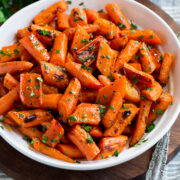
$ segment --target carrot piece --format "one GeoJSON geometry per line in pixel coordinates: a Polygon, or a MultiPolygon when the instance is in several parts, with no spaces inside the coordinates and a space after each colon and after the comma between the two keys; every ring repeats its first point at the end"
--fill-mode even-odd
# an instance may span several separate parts
{"type": "Polygon", "coordinates": [[[59,13],[58,11],[57,15],[57,19],[58,29],[63,30],[68,29],[66,28],[70,28],[70,22],[69,24],[70,15],[69,15],[65,13],[59,13]]]}
{"type": "Polygon", "coordinates": [[[155,101],[159,98],[163,91],[163,90],[160,84],[156,81],[154,81],[153,84],[153,86],[145,89],[141,91],[141,94],[145,96],[146,98],[150,100],[155,101]]]}
{"type": "Polygon", "coordinates": [[[147,100],[142,100],[140,103],[140,108],[137,120],[136,121],[135,128],[130,142],[130,146],[132,146],[136,144],[142,137],[143,136],[146,129],[146,121],[148,117],[150,110],[152,102],[153,101],[147,100]]]}
{"type": "Polygon", "coordinates": [[[48,108],[57,110],[58,108],[58,103],[60,99],[62,96],[62,94],[47,94],[43,96],[42,97],[42,102],[41,107],[43,108],[47,108],[48,110],[48,108]]]}
{"type": "Polygon", "coordinates": [[[68,8],[68,6],[65,0],[61,0],[56,3],[52,5],[38,14],[34,19],[35,24],[43,26],[43,25],[47,24],[55,18],[57,12],[63,12],[67,10],[68,8]]]}
{"type": "Polygon", "coordinates": [[[50,121],[53,117],[50,113],[44,110],[38,109],[34,109],[36,110],[19,111],[18,112],[16,111],[9,111],[8,113],[9,117],[19,125],[25,128],[30,127],[36,126],[40,124],[41,122],[46,121],[50,121]]]}
{"type": "Polygon", "coordinates": [[[116,38],[110,41],[110,45],[112,49],[118,50],[118,51],[125,47],[128,42],[128,38],[124,36],[125,37],[122,37],[116,38]]]}
{"type": "Polygon", "coordinates": [[[117,52],[119,51],[112,50],[106,42],[102,41],[101,40],[100,47],[98,53],[96,64],[96,66],[101,73],[102,74],[108,76],[110,76],[114,71],[114,66],[119,53],[117,52]]]}
{"type": "Polygon", "coordinates": [[[126,63],[136,54],[140,47],[140,43],[138,41],[130,40],[125,47],[120,53],[119,57],[118,58],[115,65],[115,69],[117,72],[123,67],[124,63],[126,63]]]}
{"type": "Polygon", "coordinates": [[[75,32],[71,47],[71,51],[73,52],[76,51],[81,48],[85,45],[89,43],[89,40],[90,36],[82,26],[78,25],[77,24],[76,32],[75,32]]]}
{"type": "Polygon", "coordinates": [[[68,117],[70,116],[75,109],[78,102],[78,99],[81,88],[81,85],[78,79],[74,78],[76,79],[71,80],[64,94],[59,101],[58,106],[59,113],[63,121],[66,122],[68,117]]]}
{"type": "Polygon", "coordinates": [[[126,127],[123,132],[122,134],[131,135],[132,135],[134,130],[133,126],[130,125],[126,126],[126,127]]]}
{"type": "Polygon", "coordinates": [[[67,36],[63,33],[62,33],[58,35],[55,39],[53,47],[51,52],[50,63],[54,64],[58,66],[63,66],[65,63],[66,56],[67,52],[68,44],[68,40],[67,36]]]}
{"type": "Polygon", "coordinates": [[[124,29],[130,29],[131,27],[131,26],[124,14],[120,8],[117,4],[111,3],[112,4],[107,4],[105,7],[106,10],[108,14],[114,23],[118,25],[120,27],[124,29]]]}
{"type": "Polygon", "coordinates": [[[19,29],[16,34],[17,39],[19,40],[25,37],[26,36],[30,35],[30,32],[28,27],[23,28],[25,29],[19,29]]]}
{"type": "Polygon", "coordinates": [[[149,124],[157,118],[157,116],[163,114],[164,112],[173,101],[173,99],[171,95],[167,93],[163,93],[158,100],[154,103],[152,105],[151,111],[148,118],[146,123],[149,124]]]}
{"type": "Polygon", "coordinates": [[[4,87],[5,87],[9,90],[10,90],[17,86],[19,83],[11,74],[7,73],[4,78],[4,82],[3,83],[4,87]]]}
{"type": "Polygon", "coordinates": [[[20,55],[23,48],[22,46],[17,44],[13,44],[13,45],[3,47],[0,51],[0,63],[12,61],[19,59],[20,59],[20,55]]]}
{"type": "Polygon", "coordinates": [[[68,137],[78,148],[85,156],[87,159],[88,160],[93,160],[97,155],[100,151],[98,147],[95,143],[90,135],[83,129],[82,129],[80,125],[75,125],[77,126],[73,126],[70,130],[67,135],[68,135],[68,137]]]}
{"type": "Polygon", "coordinates": [[[91,131],[90,132],[90,136],[94,138],[102,138],[104,136],[103,133],[102,128],[98,126],[93,126],[91,131]]]}
{"type": "Polygon", "coordinates": [[[110,79],[106,76],[104,75],[99,75],[98,78],[100,82],[103,86],[110,85],[111,83],[110,79]]]}
{"type": "Polygon", "coordinates": [[[51,147],[55,147],[58,143],[64,134],[64,130],[60,123],[57,120],[53,119],[52,120],[49,128],[47,128],[46,132],[43,134],[42,141],[44,143],[51,147]]]}
{"type": "Polygon", "coordinates": [[[108,14],[103,11],[99,12],[98,13],[100,18],[108,20],[110,20],[110,18],[108,14]]]}
{"type": "Polygon", "coordinates": [[[58,94],[58,89],[57,88],[43,83],[42,87],[44,95],[45,94],[58,94]]]}
{"type": "Polygon", "coordinates": [[[139,63],[127,63],[136,69],[140,71],[142,71],[141,64],[139,63]]]}
{"type": "Polygon", "coordinates": [[[21,56],[20,54],[21,61],[29,61],[33,58],[32,57],[26,49],[23,49],[21,52],[21,56]]]}
{"type": "Polygon", "coordinates": [[[156,69],[155,62],[154,64],[153,58],[145,43],[142,43],[140,47],[140,60],[142,65],[143,71],[144,71],[150,74],[156,69]]]}
{"type": "MultiPolygon", "coordinates": [[[[53,30],[58,30],[57,18],[56,17],[51,21],[50,22],[48,25],[50,28],[51,26],[53,30]]],[[[59,13],[60,12],[57,12],[57,16],[59,13]]]]}
{"type": "Polygon", "coordinates": [[[69,73],[73,76],[79,79],[79,80],[82,84],[84,86],[88,88],[94,89],[98,89],[102,87],[101,83],[90,73],[86,70],[82,69],[82,68],[81,64],[80,64],[73,62],[69,62],[65,64],[65,66],[69,73]]]}
{"type": "Polygon", "coordinates": [[[103,158],[108,158],[110,156],[116,155],[116,156],[122,151],[126,144],[127,143],[128,137],[123,135],[119,135],[121,136],[113,137],[106,137],[101,139],[99,143],[100,151],[100,152],[96,158],[94,159],[96,160],[105,159],[103,158]]]}
{"type": "Polygon", "coordinates": [[[156,49],[151,47],[150,50],[150,52],[153,58],[154,64],[155,62],[156,70],[159,70],[161,66],[161,60],[162,56],[160,52],[156,49]]]}
{"type": "Polygon", "coordinates": [[[122,33],[122,35],[124,35],[128,37],[128,39],[133,40],[141,41],[145,42],[149,44],[155,45],[156,44],[162,44],[162,42],[158,36],[151,30],[133,30],[133,32],[130,30],[124,30],[120,33],[122,33]]]}
{"type": "Polygon", "coordinates": [[[6,89],[0,81],[0,97],[4,96],[5,94],[6,96],[7,90],[6,89]]]}
{"type": "Polygon", "coordinates": [[[17,124],[11,119],[7,113],[3,115],[2,119],[1,119],[3,123],[13,126],[17,127],[17,124]]]}
{"type": "Polygon", "coordinates": [[[71,158],[77,158],[75,159],[84,158],[84,156],[80,150],[74,145],[68,144],[59,144],[55,147],[64,154],[71,158]]]}
{"type": "MultiPolygon", "coordinates": [[[[68,139],[66,135],[64,134],[61,139],[61,142],[65,144],[68,144],[69,145],[73,143],[68,139]]],[[[58,145],[57,144],[57,146],[58,146],[58,145]]]]}
{"type": "Polygon", "coordinates": [[[32,139],[34,137],[38,137],[36,138],[41,139],[43,134],[42,135],[42,131],[41,133],[37,128],[31,127],[26,128],[22,127],[19,127],[18,130],[24,135],[31,138],[32,139]]]}
{"type": "MultiPolygon", "coordinates": [[[[79,105],[78,105],[76,109],[72,115],[68,118],[68,122],[70,126],[72,126],[76,124],[83,124],[98,125],[100,123],[101,119],[101,111],[99,105],[96,104],[82,103],[79,105]]],[[[104,107],[102,106],[102,108],[106,108],[104,107]]]]}
{"type": "Polygon", "coordinates": [[[169,74],[173,61],[173,54],[171,53],[166,52],[164,55],[162,65],[160,69],[159,79],[161,83],[166,84],[168,80],[169,76],[169,74]]]}
{"type": "MultiPolygon", "coordinates": [[[[140,93],[138,89],[135,85],[131,84],[131,83],[125,76],[125,93],[124,98],[129,101],[134,103],[138,103],[140,100],[140,93]]],[[[113,73],[113,77],[116,81],[117,80],[122,78],[122,75],[117,73],[113,73]]]]}
{"type": "Polygon", "coordinates": [[[97,96],[96,101],[101,104],[108,105],[110,103],[114,93],[116,92],[120,92],[122,96],[123,97],[124,97],[125,91],[125,77],[123,76],[122,78],[116,81],[111,83],[111,84],[106,86],[99,89],[97,96]]]}
{"type": "Polygon", "coordinates": [[[79,100],[81,102],[91,103],[95,102],[97,93],[97,90],[82,90],[80,91],[79,100]]]}
{"type": "Polygon", "coordinates": [[[118,114],[116,119],[113,124],[110,128],[105,130],[104,135],[105,136],[118,136],[123,133],[124,130],[133,119],[136,114],[137,114],[139,110],[140,109],[135,106],[136,105],[130,104],[123,104],[122,108],[120,109],[119,114],[118,114]]]}
{"type": "Polygon", "coordinates": [[[65,161],[70,163],[74,163],[74,161],[70,158],[67,156],[66,156],[59,151],[54,148],[48,147],[46,147],[48,146],[40,142],[41,141],[36,138],[33,138],[33,144],[32,144],[35,150],[37,150],[37,151],[46,155],[54,158],[60,160],[65,161]]]}
{"type": "Polygon", "coordinates": [[[120,92],[116,92],[113,96],[107,111],[105,114],[104,118],[103,118],[102,122],[105,128],[110,128],[113,124],[118,113],[122,105],[123,101],[123,99],[120,92]]]}
{"type": "Polygon", "coordinates": [[[34,34],[29,35],[31,36],[27,36],[20,40],[20,42],[24,47],[38,62],[43,61],[49,61],[50,57],[47,51],[41,42],[36,38],[34,34]]]}
{"type": "Polygon", "coordinates": [[[85,25],[89,24],[87,22],[87,18],[86,14],[84,10],[79,8],[73,8],[70,15],[70,25],[73,27],[77,26],[78,24],[81,25],[85,25]]]}
{"type": "Polygon", "coordinates": [[[41,68],[44,79],[45,82],[50,85],[53,85],[61,89],[65,89],[65,88],[68,84],[69,82],[67,74],[64,68],[62,67],[57,66],[50,63],[45,62],[41,62],[41,68]]]}
{"type": "Polygon", "coordinates": [[[42,88],[41,75],[37,74],[27,73],[23,74],[20,74],[20,98],[22,102],[22,103],[29,107],[32,107],[37,108],[41,106],[42,100],[42,88]]]}
{"type": "Polygon", "coordinates": [[[85,11],[87,18],[89,24],[91,24],[96,20],[100,17],[99,16],[98,12],[92,9],[87,9],[83,10],[85,11]]]}
{"type": "Polygon", "coordinates": [[[135,84],[140,88],[145,88],[143,89],[150,87],[154,86],[153,85],[154,79],[152,75],[151,77],[151,75],[141,71],[136,70],[135,68],[126,63],[124,65],[124,72],[127,78],[135,84]]]}

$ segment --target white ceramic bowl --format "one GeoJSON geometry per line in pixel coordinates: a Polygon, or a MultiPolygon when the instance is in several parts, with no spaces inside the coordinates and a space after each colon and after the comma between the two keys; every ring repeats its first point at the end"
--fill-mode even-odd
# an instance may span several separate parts
{"type": "MultiPolygon", "coordinates": [[[[160,140],[171,127],[175,121],[179,113],[180,109],[180,93],[178,92],[180,88],[180,79],[179,81],[180,73],[180,47],[176,36],[167,24],[157,15],[149,9],[142,5],[134,1],[128,0],[83,0],[85,7],[94,9],[96,10],[103,9],[107,3],[117,3],[125,12],[128,18],[132,20],[137,24],[144,29],[152,29],[160,37],[163,42],[162,51],[171,51],[174,55],[174,62],[172,70],[173,78],[171,78],[171,93],[173,94],[174,102],[163,115],[157,122],[155,129],[150,133],[145,135],[144,138],[149,140],[139,146],[127,149],[120,153],[118,157],[114,157],[102,160],[89,162],[85,161],[80,164],[72,164],[54,159],[39,153],[30,148],[28,144],[23,140],[21,135],[18,132],[10,130],[6,125],[4,130],[0,129],[0,135],[12,146],[17,150],[30,158],[47,165],[59,168],[67,169],[72,170],[91,170],[100,169],[113,166],[127,161],[138,156],[147,150],[160,140]]],[[[14,40],[15,34],[17,30],[26,26],[31,22],[35,15],[52,4],[59,0],[41,0],[26,7],[14,15],[4,24],[0,28],[0,47],[11,44],[14,40]]],[[[72,0],[72,3],[69,7],[68,14],[73,7],[77,7],[82,0],[72,0]]]]}

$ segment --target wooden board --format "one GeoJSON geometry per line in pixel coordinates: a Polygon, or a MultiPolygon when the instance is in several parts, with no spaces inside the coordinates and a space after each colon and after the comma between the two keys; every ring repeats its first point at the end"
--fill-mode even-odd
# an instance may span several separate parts
{"type": "MultiPolygon", "coordinates": [[[[119,180],[130,179],[134,178],[139,180],[144,179],[144,175],[148,167],[151,157],[153,150],[153,148],[136,158],[130,161],[120,165],[110,168],[104,170],[88,171],[70,171],[49,167],[45,165],[41,164],[26,157],[14,149],[9,145],[0,137],[0,169],[5,172],[9,176],[18,180],[49,180],[53,179],[54,180],[58,179],[75,180],[110,180],[108,179],[115,180],[119,180]]],[[[172,159],[180,149],[180,139],[179,141],[180,133],[179,129],[180,127],[180,115],[172,128],[169,147],[168,158],[168,162],[172,159]]],[[[158,7],[152,3],[146,0],[136,0],[145,5],[154,11],[162,17],[171,27],[176,34],[180,29],[179,25],[169,16],[162,10],[158,7]]]]}

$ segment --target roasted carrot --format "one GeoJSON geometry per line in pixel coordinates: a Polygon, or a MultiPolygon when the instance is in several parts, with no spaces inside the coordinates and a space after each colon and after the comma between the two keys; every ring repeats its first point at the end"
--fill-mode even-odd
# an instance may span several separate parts
{"type": "Polygon", "coordinates": [[[9,117],[7,113],[5,114],[4,114],[1,120],[1,122],[2,122],[9,125],[16,127],[17,127],[16,121],[15,123],[10,117],[9,117]]]}
{"type": "Polygon", "coordinates": [[[67,52],[68,44],[68,40],[67,36],[63,33],[60,33],[55,39],[53,47],[51,52],[50,63],[54,64],[58,66],[63,66],[65,63],[66,56],[67,52]]]}
{"type": "Polygon", "coordinates": [[[0,82],[0,97],[4,96],[5,94],[6,96],[7,91],[5,87],[4,88],[3,83],[0,82]]]}
{"type": "Polygon", "coordinates": [[[166,52],[164,55],[161,68],[160,69],[159,79],[162,84],[166,84],[168,80],[169,76],[169,74],[173,61],[173,57],[172,53],[170,53],[166,52]]]}
{"type": "Polygon", "coordinates": [[[140,103],[140,108],[137,120],[136,121],[135,128],[130,142],[130,146],[133,146],[134,145],[141,139],[145,132],[146,126],[146,121],[147,121],[151,106],[152,102],[153,101],[147,100],[142,100],[140,103]]]}
{"type": "Polygon", "coordinates": [[[68,117],[70,116],[75,109],[78,101],[79,94],[81,89],[81,85],[78,79],[74,78],[76,79],[71,80],[64,94],[60,100],[59,99],[58,107],[59,113],[63,121],[66,122],[68,117]]]}
{"type": "Polygon", "coordinates": [[[162,56],[160,52],[161,51],[159,51],[156,49],[151,47],[150,50],[150,52],[153,58],[154,63],[156,67],[156,70],[159,70],[161,66],[162,56]]]}
{"type": "Polygon", "coordinates": [[[88,24],[92,24],[93,22],[99,18],[99,16],[98,12],[92,9],[86,9],[84,10],[85,12],[87,17],[88,23],[88,24]]]}
{"type": "Polygon", "coordinates": [[[102,138],[104,136],[103,133],[102,128],[98,126],[93,126],[90,132],[90,136],[94,138],[102,138]]]}
{"type": "Polygon", "coordinates": [[[66,57],[66,61],[67,63],[73,61],[71,62],[75,62],[75,60],[74,56],[71,56],[73,55],[69,52],[68,52],[66,57]]]}
{"type": "Polygon", "coordinates": [[[100,18],[107,19],[105,20],[110,20],[110,19],[109,15],[105,12],[103,11],[99,11],[101,12],[98,12],[100,18]]]}
{"type": "Polygon", "coordinates": [[[126,127],[123,132],[122,134],[124,134],[128,135],[128,136],[133,134],[134,128],[133,126],[130,125],[126,126],[126,127]]]}
{"type": "Polygon", "coordinates": [[[103,86],[110,85],[111,83],[111,81],[107,76],[103,75],[99,75],[98,78],[100,82],[103,86]]]}
{"type": "Polygon", "coordinates": [[[16,34],[17,39],[19,40],[25,37],[26,36],[30,35],[29,27],[24,27],[26,28],[20,29],[18,30],[16,34]]]}
{"type": "Polygon", "coordinates": [[[68,6],[65,0],[61,0],[56,3],[52,5],[38,14],[34,19],[35,24],[41,25],[42,26],[49,23],[52,19],[53,20],[56,15],[57,12],[63,12],[67,10],[68,6]]]}
{"type": "Polygon", "coordinates": [[[81,90],[79,96],[79,101],[82,102],[91,103],[95,102],[97,93],[97,90],[81,90]]]}
{"type": "Polygon", "coordinates": [[[125,47],[128,42],[128,38],[124,36],[125,37],[122,37],[116,38],[110,41],[110,45],[112,49],[118,50],[118,51],[125,47]]]}
{"type": "Polygon", "coordinates": [[[29,61],[33,58],[32,57],[29,53],[24,47],[22,51],[21,52],[21,56],[20,54],[21,61],[29,61]]]}
{"type": "Polygon", "coordinates": [[[89,133],[88,133],[83,129],[82,129],[80,125],[75,125],[77,126],[72,127],[68,133],[68,137],[78,148],[85,156],[87,159],[88,160],[93,160],[97,155],[100,151],[98,147],[93,140],[89,133]]]}
{"type": "Polygon", "coordinates": [[[56,87],[48,85],[44,83],[43,83],[42,87],[44,95],[45,94],[58,94],[58,89],[56,87]]]}
{"type": "Polygon", "coordinates": [[[127,63],[136,69],[140,71],[142,71],[141,64],[139,63],[127,63]]]}
{"type": "Polygon", "coordinates": [[[7,73],[4,78],[4,82],[3,83],[4,87],[5,87],[9,90],[13,89],[15,87],[19,84],[18,80],[15,79],[11,74],[7,73]]]}
{"type": "MultiPolygon", "coordinates": [[[[51,21],[50,22],[48,25],[50,28],[51,26],[53,30],[58,30],[57,18],[56,17],[51,21]]],[[[58,13],[57,14],[58,16],[58,13]]]]}
{"type": "Polygon", "coordinates": [[[63,30],[68,29],[66,28],[70,28],[70,23],[69,22],[70,16],[68,14],[64,13],[62,13],[58,12],[57,15],[57,19],[58,29],[63,30]]]}

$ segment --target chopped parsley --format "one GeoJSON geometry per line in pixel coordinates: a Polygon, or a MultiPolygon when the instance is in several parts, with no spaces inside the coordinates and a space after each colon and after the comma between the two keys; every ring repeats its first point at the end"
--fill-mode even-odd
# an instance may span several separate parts
{"type": "Polygon", "coordinates": [[[46,136],[44,136],[42,140],[43,143],[46,143],[48,141],[48,137],[46,136]]]}
{"type": "Polygon", "coordinates": [[[144,139],[143,137],[143,139],[133,146],[134,147],[136,147],[143,144],[144,143],[148,141],[148,139],[144,139]]]}
{"type": "Polygon", "coordinates": [[[101,105],[99,106],[100,112],[101,117],[104,117],[106,111],[105,107],[104,107],[101,105]]]}
{"type": "Polygon", "coordinates": [[[157,109],[157,115],[159,115],[163,114],[163,110],[159,109],[157,109]]]}
{"type": "Polygon", "coordinates": [[[155,127],[155,125],[152,121],[152,123],[146,126],[146,132],[151,132],[155,127]]]}
{"type": "Polygon", "coordinates": [[[87,133],[87,136],[86,143],[93,143],[94,142],[92,137],[91,137],[89,133],[87,133]]]}
{"type": "Polygon", "coordinates": [[[68,120],[72,122],[77,121],[77,117],[73,115],[69,117],[68,120]]]}
{"type": "Polygon", "coordinates": [[[90,132],[92,129],[93,128],[89,125],[84,124],[80,127],[83,129],[87,131],[88,132],[90,132]]]}
{"type": "Polygon", "coordinates": [[[60,53],[60,51],[61,50],[57,49],[55,51],[56,54],[60,53]]]}
{"type": "Polygon", "coordinates": [[[20,119],[21,118],[24,118],[24,115],[23,114],[19,114],[20,119]]]}
{"type": "Polygon", "coordinates": [[[114,156],[118,157],[119,153],[117,149],[114,153],[114,156]]]}

